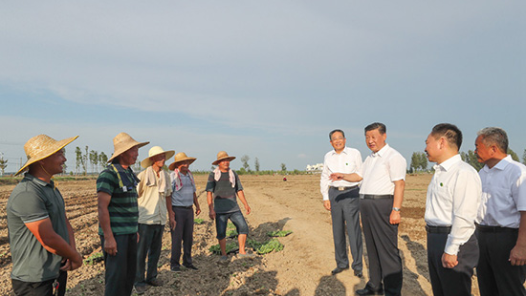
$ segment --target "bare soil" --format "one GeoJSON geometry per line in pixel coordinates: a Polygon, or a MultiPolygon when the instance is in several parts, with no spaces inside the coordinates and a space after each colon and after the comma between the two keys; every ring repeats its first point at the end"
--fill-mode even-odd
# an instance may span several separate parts
{"type": "MultiPolygon", "coordinates": [[[[285,295],[289,296],[304,295],[355,295],[354,291],[363,287],[368,277],[366,267],[363,280],[355,277],[350,269],[334,276],[329,273],[335,266],[330,213],[323,208],[319,186],[319,175],[287,176],[287,181],[283,181],[283,176],[240,176],[252,213],[246,217],[251,232],[249,237],[259,241],[268,240],[266,232],[277,230],[292,230],[292,235],[278,239],[285,246],[282,251],[258,256],[254,259],[239,259],[231,254],[231,262],[226,267],[217,263],[219,256],[212,254],[208,249],[217,243],[214,223],[208,217],[207,196],[203,192],[207,177],[199,174],[196,178],[200,202],[203,212],[200,216],[206,222],[195,226],[193,252],[194,263],[200,270],[188,270],[183,268],[181,272],[172,272],[169,265],[171,242],[167,227],[163,239],[163,248],[159,265],[159,277],[165,284],[160,287],[151,287],[144,295],[285,295]]],[[[431,175],[407,176],[405,197],[402,209],[402,220],[399,230],[399,245],[404,265],[403,295],[432,295],[427,266],[426,241],[424,225],[425,196],[431,175]]],[[[68,217],[74,229],[78,250],[87,258],[100,252],[100,241],[97,231],[98,226],[96,203],[95,180],[59,182],[58,187],[65,198],[68,217]]],[[[67,295],[103,295],[104,283],[104,265],[101,261],[87,264],[69,274],[67,295]]],[[[15,185],[2,185],[0,189],[0,295],[11,295],[10,274],[12,267],[9,247],[5,208],[10,193],[15,185]]],[[[475,276],[473,282],[473,295],[479,295],[475,276]]],[[[365,263],[367,267],[367,256],[364,245],[365,263]]]]}

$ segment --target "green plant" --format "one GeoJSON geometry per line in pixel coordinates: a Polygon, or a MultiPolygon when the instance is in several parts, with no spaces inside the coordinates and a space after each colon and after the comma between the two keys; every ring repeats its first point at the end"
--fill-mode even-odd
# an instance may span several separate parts
{"type": "Polygon", "coordinates": [[[235,230],[231,230],[227,231],[227,232],[226,236],[230,238],[231,237],[237,237],[238,235],[237,231],[234,229],[235,230]]]}
{"type": "Polygon", "coordinates": [[[276,239],[271,239],[271,240],[265,243],[255,251],[261,255],[269,253],[275,251],[277,252],[282,250],[284,246],[276,239]]]}
{"type": "MultiPolygon", "coordinates": [[[[237,249],[237,246],[235,242],[228,242],[226,245],[226,252],[227,254],[237,249]]],[[[218,255],[221,255],[221,250],[219,244],[217,244],[210,247],[209,250],[211,252],[218,255]]]]}
{"type": "Polygon", "coordinates": [[[288,230],[282,230],[280,231],[273,231],[267,232],[267,235],[270,237],[284,237],[292,233],[292,231],[288,230]]]}
{"type": "Polygon", "coordinates": [[[93,254],[84,260],[83,259],[84,264],[92,265],[95,261],[96,262],[102,261],[104,256],[102,252],[98,252],[93,254]]]}
{"type": "Polygon", "coordinates": [[[204,219],[199,218],[195,218],[197,219],[194,219],[194,224],[195,224],[199,225],[204,223],[204,219]]]}

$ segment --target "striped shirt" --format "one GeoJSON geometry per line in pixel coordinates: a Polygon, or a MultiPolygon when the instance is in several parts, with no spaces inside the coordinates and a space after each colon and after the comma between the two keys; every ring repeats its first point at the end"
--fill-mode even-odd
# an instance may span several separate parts
{"type": "MultiPolygon", "coordinates": [[[[125,191],[122,187],[119,187],[119,178],[117,173],[110,164],[105,170],[103,170],[100,174],[97,180],[97,192],[104,192],[109,194],[111,198],[108,208],[110,219],[110,223],[111,229],[114,235],[131,234],[138,232],[138,205],[137,201],[138,195],[135,187],[131,187],[125,191]]],[[[124,171],[128,179],[133,181],[134,175],[132,170],[129,168],[124,171]]],[[[99,235],[103,235],[102,229],[99,224],[99,235]]]]}

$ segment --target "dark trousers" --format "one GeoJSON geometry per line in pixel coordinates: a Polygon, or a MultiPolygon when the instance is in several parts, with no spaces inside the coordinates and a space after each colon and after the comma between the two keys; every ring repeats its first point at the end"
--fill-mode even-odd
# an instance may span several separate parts
{"type": "Polygon", "coordinates": [[[479,252],[477,240],[474,234],[471,237],[465,244],[461,246],[457,255],[458,265],[451,269],[442,267],[442,258],[449,233],[433,233],[427,232],[428,265],[432,287],[434,296],[471,296],[471,278],[479,257],[479,252]]]}
{"type": "Polygon", "coordinates": [[[360,199],[360,209],[364,235],[369,262],[369,272],[370,278],[368,284],[373,290],[380,289],[383,280],[385,295],[400,295],[402,287],[403,278],[402,263],[398,247],[398,225],[390,224],[389,220],[393,204],[393,198],[389,199],[360,199]]]}
{"type": "MultiPolygon", "coordinates": [[[[137,258],[137,233],[132,234],[114,235],[117,246],[117,253],[114,257],[103,251],[105,267],[105,296],[127,296],[131,295],[133,289],[134,279],[136,274],[137,258]]],[[[101,235],[101,245],[104,250],[104,237],[101,235]]]]}
{"type": "MultiPolygon", "coordinates": [[[[55,281],[55,279],[49,280],[42,282],[25,282],[13,279],[12,280],[12,284],[15,295],[20,296],[53,296],[53,284],[55,281]]],[[[66,291],[67,277],[67,272],[60,271],[57,280],[59,285],[58,294],[55,295],[64,296],[66,291]]]]}
{"type": "Polygon", "coordinates": [[[194,215],[192,206],[188,208],[172,206],[172,208],[175,214],[176,226],[174,230],[171,230],[172,244],[171,257],[170,264],[172,268],[180,265],[181,249],[181,245],[183,242],[183,265],[187,266],[192,265],[191,249],[193,242],[194,215]]]}
{"type": "Polygon", "coordinates": [[[476,230],[480,253],[477,269],[477,278],[481,296],[513,296],[526,295],[526,291],[523,285],[525,281],[526,271],[526,266],[512,266],[509,260],[510,253],[516,243],[518,236],[518,231],[514,231],[507,229],[509,231],[501,232],[487,232],[476,230]]]}
{"type": "Polygon", "coordinates": [[[331,206],[332,227],[335,250],[335,256],[337,267],[344,268],[349,268],[349,262],[346,244],[346,232],[348,237],[351,253],[353,259],[352,270],[363,270],[362,258],[363,252],[362,233],[359,218],[360,214],[359,209],[360,202],[359,195],[359,187],[352,190],[339,191],[331,186],[329,189],[329,198],[331,206]]]}
{"type": "Polygon", "coordinates": [[[164,227],[164,225],[158,225],[138,224],[139,241],[137,251],[137,267],[135,279],[135,286],[143,286],[157,277],[157,265],[159,260],[162,247],[162,238],[164,227]],[[145,265],[146,257],[148,257],[147,272],[145,280],[145,265]]]}

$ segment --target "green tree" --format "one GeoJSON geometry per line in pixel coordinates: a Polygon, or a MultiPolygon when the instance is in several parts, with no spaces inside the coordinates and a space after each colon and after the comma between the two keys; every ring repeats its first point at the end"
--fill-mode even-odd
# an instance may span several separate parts
{"type": "Polygon", "coordinates": [[[411,162],[410,167],[412,171],[425,170],[427,167],[428,163],[426,155],[422,152],[413,152],[411,159],[411,162]]]}
{"type": "Polygon", "coordinates": [[[98,155],[97,151],[91,150],[89,154],[89,159],[91,166],[92,170],[91,171],[93,172],[97,170],[98,168],[98,155]]]}
{"type": "Polygon", "coordinates": [[[255,168],[256,172],[259,172],[260,170],[260,164],[258,159],[256,156],[255,161],[255,168]]]}
{"type": "Polygon", "coordinates": [[[82,150],[77,146],[75,150],[76,158],[76,171],[77,175],[79,173],[79,169],[82,165],[82,150]]]}
{"type": "Polygon", "coordinates": [[[526,165],[526,150],[525,148],[523,154],[522,159],[522,163],[526,165]]]}
{"type": "Polygon", "coordinates": [[[478,163],[478,158],[474,152],[475,151],[470,150],[469,149],[467,153],[462,152],[461,154],[461,158],[472,166],[478,171],[484,166],[484,164],[479,162],[478,163]]]}
{"type": "Polygon", "coordinates": [[[108,159],[107,155],[103,152],[101,152],[98,156],[99,160],[98,160],[101,165],[102,166],[104,167],[108,160],[108,159]]]}
{"type": "Polygon", "coordinates": [[[519,157],[518,156],[512,149],[508,148],[507,154],[511,155],[512,159],[516,161],[519,161],[519,157]]]}
{"type": "Polygon", "coordinates": [[[287,170],[285,163],[281,163],[281,170],[282,172],[286,172],[287,170]]]}
{"type": "Polygon", "coordinates": [[[250,172],[250,168],[248,162],[250,159],[248,155],[243,155],[241,158],[243,168],[248,172],[249,170],[250,172]]]}
{"type": "Polygon", "coordinates": [[[3,152],[0,157],[0,168],[1,174],[0,176],[3,176],[5,171],[5,169],[8,165],[7,166],[8,160],[6,159],[4,159],[3,152]]]}

